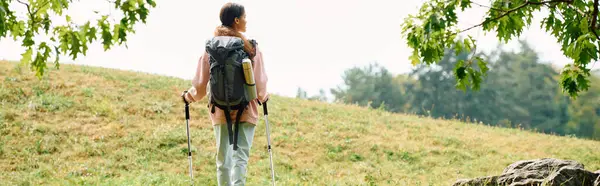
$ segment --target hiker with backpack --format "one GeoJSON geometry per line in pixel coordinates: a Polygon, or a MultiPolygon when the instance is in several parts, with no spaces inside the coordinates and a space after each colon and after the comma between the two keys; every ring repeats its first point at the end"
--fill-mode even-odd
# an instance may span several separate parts
{"type": "Polygon", "coordinates": [[[205,50],[199,60],[195,75],[192,81],[192,86],[181,95],[185,104],[196,102],[209,95],[208,108],[214,131],[217,149],[216,158],[218,185],[245,185],[248,161],[254,137],[255,127],[258,121],[258,105],[267,101],[269,97],[266,88],[268,78],[265,71],[262,54],[256,41],[247,39],[242,33],[246,31],[246,14],[243,6],[236,3],[227,3],[220,9],[220,20],[222,25],[217,26],[214,32],[214,36],[205,43],[205,50]],[[209,91],[207,95],[207,87],[209,91]]]}

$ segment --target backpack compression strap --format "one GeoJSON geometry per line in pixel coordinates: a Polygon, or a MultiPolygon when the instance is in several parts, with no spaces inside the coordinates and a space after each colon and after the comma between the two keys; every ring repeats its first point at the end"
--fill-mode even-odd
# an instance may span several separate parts
{"type": "Polygon", "coordinates": [[[229,136],[229,144],[233,144],[234,138],[233,139],[232,129],[233,131],[232,127],[232,123],[231,119],[230,112],[229,108],[225,108],[227,109],[223,110],[227,123],[227,127],[229,136]]]}
{"type": "Polygon", "coordinates": [[[245,110],[248,104],[247,102],[245,103],[243,103],[239,109],[236,115],[235,132],[234,136],[233,143],[234,144],[233,149],[236,150],[238,149],[237,143],[239,135],[240,121],[240,119],[244,110],[245,110]]]}

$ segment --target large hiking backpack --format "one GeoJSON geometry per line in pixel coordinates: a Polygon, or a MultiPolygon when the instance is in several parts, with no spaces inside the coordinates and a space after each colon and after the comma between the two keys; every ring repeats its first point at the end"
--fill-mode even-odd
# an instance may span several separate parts
{"type": "MultiPolygon", "coordinates": [[[[245,87],[246,83],[242,63],[243,59],[249,56],[243,49],[244,43],[242,39],[238,37],[226,36],[217,36],[210,39],[206,42],[206,50],[210,56],[209,60],[210,68],[210,78],[209,82],[210,88],[210,95],[209,100],[212,105],[211,112],[215,113],[215,106],[223,110],[226,118],[230,144],[234,145],[233,149],[237,151],[237,143],[240,118],[250,101],[250,97],[245,87]],[[232,110],[237,110],[235,125],[235,135],[232,134],[232,123],[230,114],[232,110]]],[[[257,44],[253,40],[252,44],[257,44]]]]}

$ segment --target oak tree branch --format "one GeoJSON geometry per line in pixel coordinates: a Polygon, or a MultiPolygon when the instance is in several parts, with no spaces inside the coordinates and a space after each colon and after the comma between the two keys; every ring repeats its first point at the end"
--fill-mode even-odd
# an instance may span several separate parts
{"type": "Polygon", "coordinates": [[[503,12],[507,11],[499,8],[497,8],[493,7],[484,5],[471,1],[471,3],[479,6],[482,7],[488,8],[492,10],[503,12]]]}
{"type": "MultiPolygon", "coordinates": [[[[541,5],[553,3],[570,3],[574,1],[572,0],[549,0],[551,1],[547,1],[535,2],[527,1],[521,5],[518,6],[512,9],[506,10],[504,13],[497,17],[484,21],[481,23],[468,28],[460,31],[460,32],[454,34],[456,34],[461,33],[472,29],[477,27],[482,26],[482,25],[492,21],[495,21],[504,17],[510,14],[511,13],[516,11],[529,5],[541,5]]],[[[594,0],[596,1],[598,0],[594,0]]]]}
{"type": "Polygon", "coordinates": [[[26,6],[28,12],[31,18],[32,19],[33,19],[33,15],[31,11],[30,5],[27,3],[20,1],[22,0],[17,0],[17,2],[22,4],[26,6]]]}
{"type": "Polygon", "coordinates": [[[598,10],[599,0],[594,0],[593,5],[593,11],[591,16],[592,16],[591,22],[592,22],[590,27],[593,34],[595,35],[596,39],[600,40],[600,38],[597,32],[596,32],[598,28],[597,27],[597,20],[599,9],[598,10]]]}

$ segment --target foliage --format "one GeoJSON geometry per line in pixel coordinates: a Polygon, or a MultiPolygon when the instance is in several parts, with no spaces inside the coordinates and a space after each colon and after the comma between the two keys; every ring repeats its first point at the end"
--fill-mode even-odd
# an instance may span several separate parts
{"type": "Polygon", "coordinates": [[[441,67],[440,71],[426,65],[420,65],[410,74],[415,78],[419,79],[418,83],[419,87],[412,90],[411,94],[413,98],[411,102],[414,111],[419,114],[427,113],[434,117],[457,117],[463,119],[469,118],[494,125],[509,127],[520,127],[539,130],[546,133],[564,134],[565,125],[568,120],[567,112],[568,98],[560,94],[557,82],[558,73],[551,66],[539,62],[538,56],[527,43],[521,41],[521,47],[519,53],[503,51],[498,47],[497,52],[486,56],[478,54],[482,59],[490,60],[488,78],[484,80],[481,88],[477,91],[468,88],[466,92],[461,92],[452,88],[456,78],[450,75],[455,64],[468,57],[464,52],[457,56],[454,55],[452,50],[447,51],[443,59],[437,63],[441,67]]]}
{"type": "MultiPolygon", "coordinates": [[[[463,39],[457,39],[457,35],[463,32],[481,26],[485,32],[491,31],[496,32],[498,40],[506,42],[519,36],[525,27],[531,25],[534,12],[546,8],[550,13],[541,23],[545,30],[551,33],[562,46],[561,50],[564,55],[572,59],[573,63],[567,65],[563,68],[559,82],[563,92],[576,99],[579,92],[586,91],[590,86],[590,65],[593,61],[597,61],[600,43],[598,17],[598,0],[589,1],[577,0],[549,0],[545,1],[539,0],[493,0],[490,6],[482,5],[469,0],[427,0],[416,15],[410,15],[404,20],[402,32],[413,52],[410,58],[413,64],[432,64],[441,60],[446,48],[453,48],[457,54],[463,52],[475,53],[475,40],[470,36],[463,39]],[[461,30],[457,28],[458,18],[456,12],[471,8],[473,5],[489,7],[484,21],[477,25],[461,30]]],[[[471,67],[475,64],[485,67],[489,62],[473,55],[464,62],[456,63],[454,73],[458,88],[465,90],[467,85],[478,91],[481,84],[487,73],[487,69],[476,70],[471,67]]]]}
{"type": "Polygon", "coordinates": [[[356,67],[346,70],[343,75],[344,87],[338,87],[330,90],[334,96],[336,101],[361,105],[362,106],[370,105],[374,108],[381,107],[386,107],[392,111],[399,111],[401,107],[396,107],[397,103],[402,102],[402,97],[398,96],[401,90],[397,84],[393,83],[395,80],[390,72],[382,66],[377,63],[372,63],[368,66],[363,68],[356,67]]]}
{"type": "Polygon", "coordinates": [[[575,134],[577,136],[592,136],[600,140],[600,76],[592,76],[590,91],[581,94],[581,99],[573,100],[568,106],[567,111],[570,118],[565,129],[569,133],[575,134]]]}
{"type": "Polygon", "coordinates": [[[123,13],[123,17],[117,22],[111,22],[112,14],[101,14],[97,11],[94,12],[100,17],[94,21],[87,21],[82,24],[77,24],[72,20],[72,16],[66,13],[73,1],[63,0],[0,0],[0,41],[11,37],[15,41],[20,41],[22,46],[26,49],[21,55],[21,62],[30,66],[35,71],[38,78],[42,77],[47,67],[46,63],[53,57],[57,68],[59,68],[59,60],[61,55],[68,55],[74,60],[82,55],[86,55],[88,49],[88,45],[96,41],[101,41],[106,52],[113,46],[117,44],[121,45],[126,44],[128,34],[135,33],[134,26],[141,21],[145,24],[149,13],[149,9],[156,6],[155,0],[123,0],[107,1],[107,3],[114,4],[114,8],[118,9],[123,13]],[[20,18],[17,11],[12,10],[12,6],[24,6],[27,10],[25,18],[20,18]],[[52,19],[56,17],[66,20],[67,24],[63,25],[53,24],[52,19]],[[40,34],[45,34],[49,40],[40,39],[40,34]]]}
{"type": "MultiPolygon", "coordinates": [[[[456,77],[452,75],[456,64],[469,58],[468,53],[463,52],[456,55],[452,49],[446,50],[442,60],[432,65],[420,64],[410,73],[406,75],[398,75],[394,82],[384,81],[391,84],[383,87],[395,87],[388,90],[392,91],[401,90],[390,97],[383,97],[375,98],[354,96],[348,103],[363,103],[379,99],[396,100],[403,100],[394,102],[386,102],[386,106],[390,108],[403,108],[399,110],[387,109],[391,111],[396,111],[428,116],[436,118],[454,118],[463,120],[478,121],[491,125],[514,128],[524,128],[550,134],[569,135],[585,138],[600,139],[600,80],[597,75],[590,77],[591,91],[580,93],[580,99],[571,99],[567,96],[562,94],[558,83],[560,74],[552,67],[539,61],[538,55],[526,42],[521,42],[520,52],[503,51],[500,47],[491,54],[476,54],[481,58],[489,61],[488,65],[489,69],[488,78],[483,80],[481,88],[477,91],[467,87],[464,92],[455,88],[456,77]]],[[[343,95],[338,95],[339,98],[355,95],[374,95],[370,89],[353,88],[345,91],[343,95]]],[[[352,81],[361,77],[345,76],[348,87],[361,87],[364,82],[352,81]]],[[[357,72],[353,74],[366,74],[366,72],[357,72]]],[[[369,77],[383,79],[387,77],[369,77]]]]}

